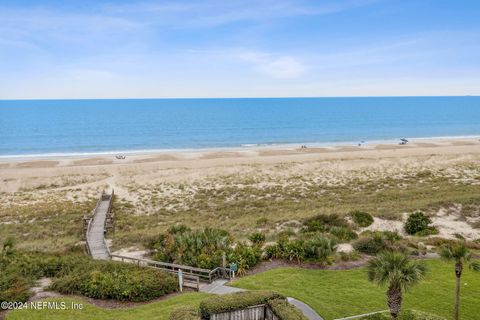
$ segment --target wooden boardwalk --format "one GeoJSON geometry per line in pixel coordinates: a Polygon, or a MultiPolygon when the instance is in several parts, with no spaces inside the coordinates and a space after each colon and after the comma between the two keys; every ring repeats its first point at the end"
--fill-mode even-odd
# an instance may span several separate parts
{"type": "Polygon", "coordinates": [[[154,268],[174,274],[178,276],[180,272],[182,273],[184,286],[191,287],[201,291],[200,282],[205,283],[211,283],[219,279],[230,279],[230,269],[223,267],[218,267],[212,270],[151,260],[147,259],[142,259],[119,255],[111,254],[105,238],[107,226],[114,226],[111,210],[114,194],[113,189],[111,194],[107,194],[103,192],[95,207],[92,218],[84,217],[84,227],[87,252],[94,259],[113,260],[128,263],[133,263],[139,266],[154,268]]]}
{"type": "Polygon", "coordinates": [[[111,254],[105,239],[107,217],[110,212],[113,198],[113,190],[111,194],[107,194],[103,193],[96,206],[94,212],[93,217],[89,220],[86,232],[86,237],[87,249],[89,253],[93,259],[102,259],[106,260],[111,258],[111,254]]]}

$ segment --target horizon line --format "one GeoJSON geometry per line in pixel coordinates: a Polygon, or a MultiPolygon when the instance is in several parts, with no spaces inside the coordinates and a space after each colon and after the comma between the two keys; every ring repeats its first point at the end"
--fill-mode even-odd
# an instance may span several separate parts
{"type": "Polygon", "coordinates": [[[417,98],[440,97],[480,97],[480,95],[473,94],[475,95],[465,94],[467,95],[386,95],[364,96],[288,96],[276,97],[272,96],[250,97],[157,97],[135,98],[24,98],[4,99],[0,99],[0,101],[61,101],[84,100],[86,101],[91,100],[202,100],[240,99],[311,99],[334,98],[409,98],[417,98]]]}

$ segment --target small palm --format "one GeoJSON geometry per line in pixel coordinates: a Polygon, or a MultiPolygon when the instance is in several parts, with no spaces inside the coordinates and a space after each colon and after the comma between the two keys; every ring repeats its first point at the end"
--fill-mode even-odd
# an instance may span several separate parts
{"type": "Polygon", "coordinates": [[[460,290],[460,280],[462,275],[464,264],[467,264],[472,270],[476,271],[480,271],[480,261],[472,261],[472,255],[470,251],[464,241],[449,244],[441,247],[439,253],[442,258],[446,260],[455,262],[456,288],[456,299],[454,309],[454,320],[459,320],[460,290]]]}
{"type": "Polygon", "coordinates": [[[402,291],[406,291],[411,287],[419,282],[425,277],[426,271],[425,265],[419,262],[410,260],[408,256],[402,253],[389,251],[381,253],[375,258],[370,261],[367,266],[367,275],[369,280],[381,286],[388,286],[387,295],[387,303],[393,320],[397,318],[401,308],[402,300],[402,291]]]}

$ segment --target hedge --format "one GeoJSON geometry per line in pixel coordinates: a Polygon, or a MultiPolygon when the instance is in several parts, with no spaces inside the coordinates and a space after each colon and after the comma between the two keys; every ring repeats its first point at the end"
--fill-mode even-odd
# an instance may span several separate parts
{"type": "Polygon", "coordinates": [[[279,294],[269,291],[249,291],[247,292],[242,292],[210,297],[204,300],[200,304],[200,314],[202,319],[208,320],[212,314],[222,313],[225,312],[243,309],[255,305],[265,304],[274,299],[285,299],[285,297],[279,294]]]}
{"type": "Polygon", "coordinates": [[[60,255],[31,252],[16,252],[7,259],[0,259],[0,301],[26,301],[31,295],[29,288],[41,277],[54,278],[50,289],[69,294],[82,294],[91,298],[112,299],[127,301],[144,301],[154,299],[177,290],[177,282],[174,276],[162,271],[119,262],[94,260],[85,256],[76,254],[60,255]]]}
{"type": "Polygon", "coordinates": [[[50,289],[63,293],[72,294],[82,294],[88,297],[100,299],[113,299],[123,301],[146,301],[177,291],[177,282],[174,276],[159,270],[132,265],[119,262],[107,261],[95,261],[91,260],[84,265],[54,279],[50,289]]]}
{"type": "Polygon", "coordinates": [[[308,318],[298,309],[294,306],[289,303],[286,299],[274,299],[268,301],[268,304],[272,310],[274,314],[282,320],[308,320],[308,318]]]}
{"type": "Polygon", "coordinates": [[[193,307],[182,307],[177,309],[176,309],[170,314],[169,319],[170,320],[201,320],[199,313],[197,309],[193,307]]]}

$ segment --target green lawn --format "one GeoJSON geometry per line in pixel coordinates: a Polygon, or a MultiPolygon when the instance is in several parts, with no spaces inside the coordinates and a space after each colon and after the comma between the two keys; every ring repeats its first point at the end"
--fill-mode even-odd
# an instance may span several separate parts
{"type": "Polygon", "coordinates": [[[198,306],[201,300],[209,295],[202,293],[187,293],[179,295],[158,302],[142,305],[143,306],[121,309],[111,309],[99,308],[80,299],[64,298],[47,299],[47,301],[64,301],[68,307],[73,302],[83,304],[83,310],[21,310],[13,311],[7,314],[6,320],[64,320],[68,319],[77,320],[94,320],[98,319],[105,320],[128,320],[133,319],[137,320],[142,319],[168,320],[171,311],[180,306],[198,306]]]}
{"type": "MultiPolygon", "coordinates": [[[[248,289],[260,289],[273,290],[288,296],[294,297],[308,304],[327,320],[386,309],[386,289],[378,287],[368,282],[363,268],[343,271],[323,270],[312,270],[292,268],[280,268],[243,278],[235,281],[234,286],[248,289]]],[[[455,277],[452,265],[439,260],[425,261],[429,268],[429,274],[425,281],[411,290],[404,298],[404,307],[432,313],[450,319],[452,318],[454,297],[455,277]]],[[[479,312],[480,294],[480,274],[466,269],[462,278],[461,307],[461,320],[480,320],[479,312]]]]}
{"type": "MultiPolygon", "coordinates": [[[[280,268],[240,279],[234,282],[233,286],[256,290],[273,290],[288,296],[294,297],[305,302],[311,306],[322,316],[327,320],[364,313],[386,309],[385,289],[377,287],[366,280],[364,268],[343,271],[302,269],[296,268],[280,268]]],[[[137,307],[116,310],[99,308],[78,299],[64,298],[52,299],[48,301],[65,301],[68,305],[71,301],[83,303],[84,307],[82,311],[62,310],[47,310],[37,311],[25,310],[10,312],[6,320],[25,319],[59,319],[109,319],[113,320],[134,319],[152,319],[167,320],[170,312],[178,306],[197,306],[201,300],[208,295],[200,293],[187,293],[161,301],[137,307]]],[[[454,295],[455,279],[452,265],[439,260],[430,260],[425,262],[429,268],[429,273],[427,279],[419,285],[413,288],[404,298],[404,307],[431,313],[450,319],[452,314],[454,295]]],[[[478,306],[480,294],[480,274],[465,269],[462,279],[461,320],[478,320],[478,306]]]]}

